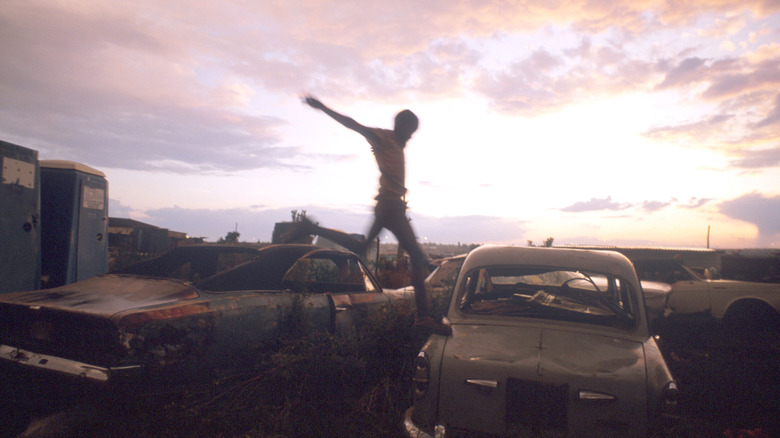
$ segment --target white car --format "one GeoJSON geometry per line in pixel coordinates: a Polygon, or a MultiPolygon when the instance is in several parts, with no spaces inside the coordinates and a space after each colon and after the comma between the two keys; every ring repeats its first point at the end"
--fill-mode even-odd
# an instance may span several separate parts
{"type": "Polygon", "coordinates": [[[676,384],[649,329],[647,315],[638,278],[630,261],[616,252],[530,247],[483,246],[470,252],[463,263],[447,310],[446,321],[452,328],[451,336],[431,335],[415,360],[413,382],[414,405],[406,411],[404,426],[408,437],[488,436],[503,437],[530,436],[648,436],[669,425],[679,395],[676,384]]]}
{"type": "Polygon", "coordinates": [[[736,281],[732,280],[711,280],[703,279],[694,272],[675,260],[667,258],[663,259],[636,259],[632,261],[643,285],[649,282],[668,284],[671,290],[666,303],[666,314],[672,318],[702,318],[725,322],[730,326],[736,328],[756,329],[777,331],[780,326],[780,284],[736,281]]]}

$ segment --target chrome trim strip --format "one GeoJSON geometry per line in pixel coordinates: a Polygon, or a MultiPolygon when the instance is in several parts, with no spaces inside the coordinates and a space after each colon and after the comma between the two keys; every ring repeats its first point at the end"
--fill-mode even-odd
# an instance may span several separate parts
{"type": "Polygon", "coordinates": [[[579,390],[578,395],[578,399],[581,400],[599,401],[616,400],[615,396],[609,394],[592,391],[586,390],[579,390]]]}
{"type": "Polygon", "coordinates": [[[109,368],[92,365],[72,360],[49,355],[41,354],[5,345],[0,345],[0,359],[9,361],[23,365],[57,372],[73,376],[80,377],[99,382],[103,382],[108,381],[112,371],[122,371],[141,368],[141,365],[132,365],[113,368],[109,368]]]}
{"type": "Polygon", "coordinates": [[[468,384],[485,387],[490,388],[495,388],[498,386],[498,382],[494,380],[476,379],[467,379],[466,382],[468,384]]]}

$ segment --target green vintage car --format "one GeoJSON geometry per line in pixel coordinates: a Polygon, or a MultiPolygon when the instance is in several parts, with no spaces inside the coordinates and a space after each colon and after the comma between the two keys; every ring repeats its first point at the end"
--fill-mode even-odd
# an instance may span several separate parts
{"type": "Polygon", "coordinates": [[[460,271],[446,316],[452,330],[452,336],[431,335],[415,360],[413,382],[414,404],[406,413],[404,427],[409,437],[537,436],[648,436],[674,422],[674,408],[678,395],[677,386],[648,328],[648,320],[639,281],[630,260],[618,253],[567,249],[496,246],[482,246],[468,255],[460,271]]]}

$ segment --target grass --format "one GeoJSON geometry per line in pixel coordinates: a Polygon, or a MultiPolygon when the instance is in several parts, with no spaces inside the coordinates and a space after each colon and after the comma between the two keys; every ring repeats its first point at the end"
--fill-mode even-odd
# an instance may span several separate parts
{"type": "Polygon", "coordinates": [[[149,384],[131,385],[91,401],[78,404],[35,424],[39,429],[30,436],[201,437],[400,437],[402,413],[411,405],[410,385],[412,361],[425,339],[411,329],[412,313],[407,304],[385,305],[376,316],[366,320],[351,333],[341,336],[313,330],[302,312],[293,312],[274,348],[250,357],[239,366],[212,370],[207,379],[181,380],[173,385],[149,384]]]}

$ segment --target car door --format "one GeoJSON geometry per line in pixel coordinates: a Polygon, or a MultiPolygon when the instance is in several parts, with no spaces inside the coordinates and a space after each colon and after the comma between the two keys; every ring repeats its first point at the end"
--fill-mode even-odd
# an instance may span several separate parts
{"type": "Polygon", "coordinates": [[[326,295],[331,301],[333,316],[332,331],[343,332],[351,330],[354,325],[380,310],[383,305],[391,300],[383,293],[358,258],[351,254],[334,251],[319,251],[299,260],[286,274],[283,283],[285,287],[301,293],[326,295]]]}
{"type": "Polygon", "coordinates": [[[667,304],[668,309],[678,315],[708,312],[711,307],[709,283],[702,280],[683,266],[673,260],[657,259],[658,260],[638,261],[634,263],[639,277],[643,280],[660,282],[672,285],[667,304]]]}
{"type": "Polygon", "coordinates": [[[680,264],[669,262],[668,265],[669,277],[673,279],[672,290],[668,302],[669,309],[675,314],[686,314],[709,313],[711,308],[710,283],[701,279],[680,264]]]}

